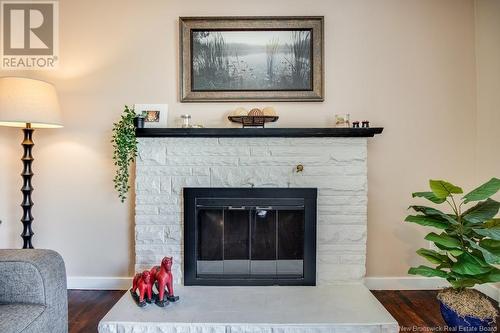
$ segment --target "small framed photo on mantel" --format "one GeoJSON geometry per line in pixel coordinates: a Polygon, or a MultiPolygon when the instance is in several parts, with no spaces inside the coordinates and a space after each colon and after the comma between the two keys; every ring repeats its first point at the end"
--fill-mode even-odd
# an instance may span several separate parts
{"type": "Polygon", "coordinates": [[[166,128],[168,124],[168,104],[135,104],[134,109],[137,115],[141,115],[144,116],[144,128],[166,128]]]}
{"type": "Polygon", "coordinates": [[[324,101],[323,34],[324,17],[320,16],[284,17],[277,17],[183,17],[179,18],[180,42],[180,94],[181,102],[290,101],[324,101]]]}

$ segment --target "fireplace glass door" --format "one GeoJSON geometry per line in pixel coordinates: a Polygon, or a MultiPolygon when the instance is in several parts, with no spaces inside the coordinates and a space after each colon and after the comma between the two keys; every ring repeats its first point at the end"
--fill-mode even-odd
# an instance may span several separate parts
{"type": "Polygon", "coordinates": [[[302,278],[304,270],[304,219],[303,206],[269,207],[249,207],[245,206],[235,207],[202,207],[197,208],[197,273],[198,277],[245,277],[266,278],[279,276],[290,278],[302,278]]]}
{"type": "Polygon", "coordinates": [[[185,208],[185,252],[184,257],[185,285],[311,285],[315,284],[316,236],[316,189],[257,189],[185,188],[184,192],[185,208]]]}

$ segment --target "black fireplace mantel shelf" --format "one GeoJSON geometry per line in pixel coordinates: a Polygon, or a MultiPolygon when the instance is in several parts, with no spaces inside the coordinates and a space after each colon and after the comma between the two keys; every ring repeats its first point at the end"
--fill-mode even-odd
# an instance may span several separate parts
{"type": "Polygon", "coordinates": [[[136,130],[136,137],[227,137],[372,137],[383,132],[383,127],[372,127],[370,128],[142,128],[136,130]]]}

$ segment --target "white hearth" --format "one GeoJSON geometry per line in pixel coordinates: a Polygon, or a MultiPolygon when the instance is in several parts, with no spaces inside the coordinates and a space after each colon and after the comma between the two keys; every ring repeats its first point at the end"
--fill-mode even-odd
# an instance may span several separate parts
{"type": "Polygon", "coordinates": [[[380,304],[367,288],[359,283],[310,287],[202,287],[198,286],[180,287],[176,293],[182,295],[179,302],[170,304],[165,309],[153,305],[143,308],[138,308],[128,292],[124,295],[114,307],[99,323],[99,333],[313,333],[397,333],[399,329],[397,324],[391,316],[380,304]]]}

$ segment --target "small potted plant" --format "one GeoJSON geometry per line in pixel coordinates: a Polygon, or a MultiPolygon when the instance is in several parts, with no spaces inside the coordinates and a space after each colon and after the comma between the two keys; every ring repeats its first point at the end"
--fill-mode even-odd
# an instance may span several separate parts
{"type": "Polygon", "coordinates": [[[422,197],[438,205],[442,204],[447,205],[451,208],[451,212],[447,213],[431,207],[421,206],[409,206],[418,214],[406,216],[405,221],[436,229],[440,232],[431,232],[425,236],[426,240],[433,242],[437,250],[420,248],[416,253],[429,261],[433,267],[423,265],[409,269],[408,274],[445,278],[452,287],[441,290],[437,297],[440,304],[441,313],[448,327],[459,331],[470,332],[491,331],[499,312],[484,295],[471,288],[478,284],[500,282],[500,269],[494,266],[500,264],[500,219],[496,217],[500,207],[500,203],[490,198],[500,189],[500,179],[494,178],[460,198],[456,198],[464,192],[461,188],[443,180],[430,180],[430,191],[412,193],[413,197],[422,197]]]}
{"type": "Polygon", "coordinates": [[[116,173],[114,179],[114,185],[119,197],[122,202],[124,202],[127,196],[128,190],[130,189],[129,182],[129,168],[131,163],[135,160],[137,153],[137,141],[135,133],[136,128],[135,123],[136,115],[134,109],[125,105],[125,108],[119,121],[113,124],[113,135],[111,141],[113,145],[113,156],[114,164],[116,167],[116,173]]]}

